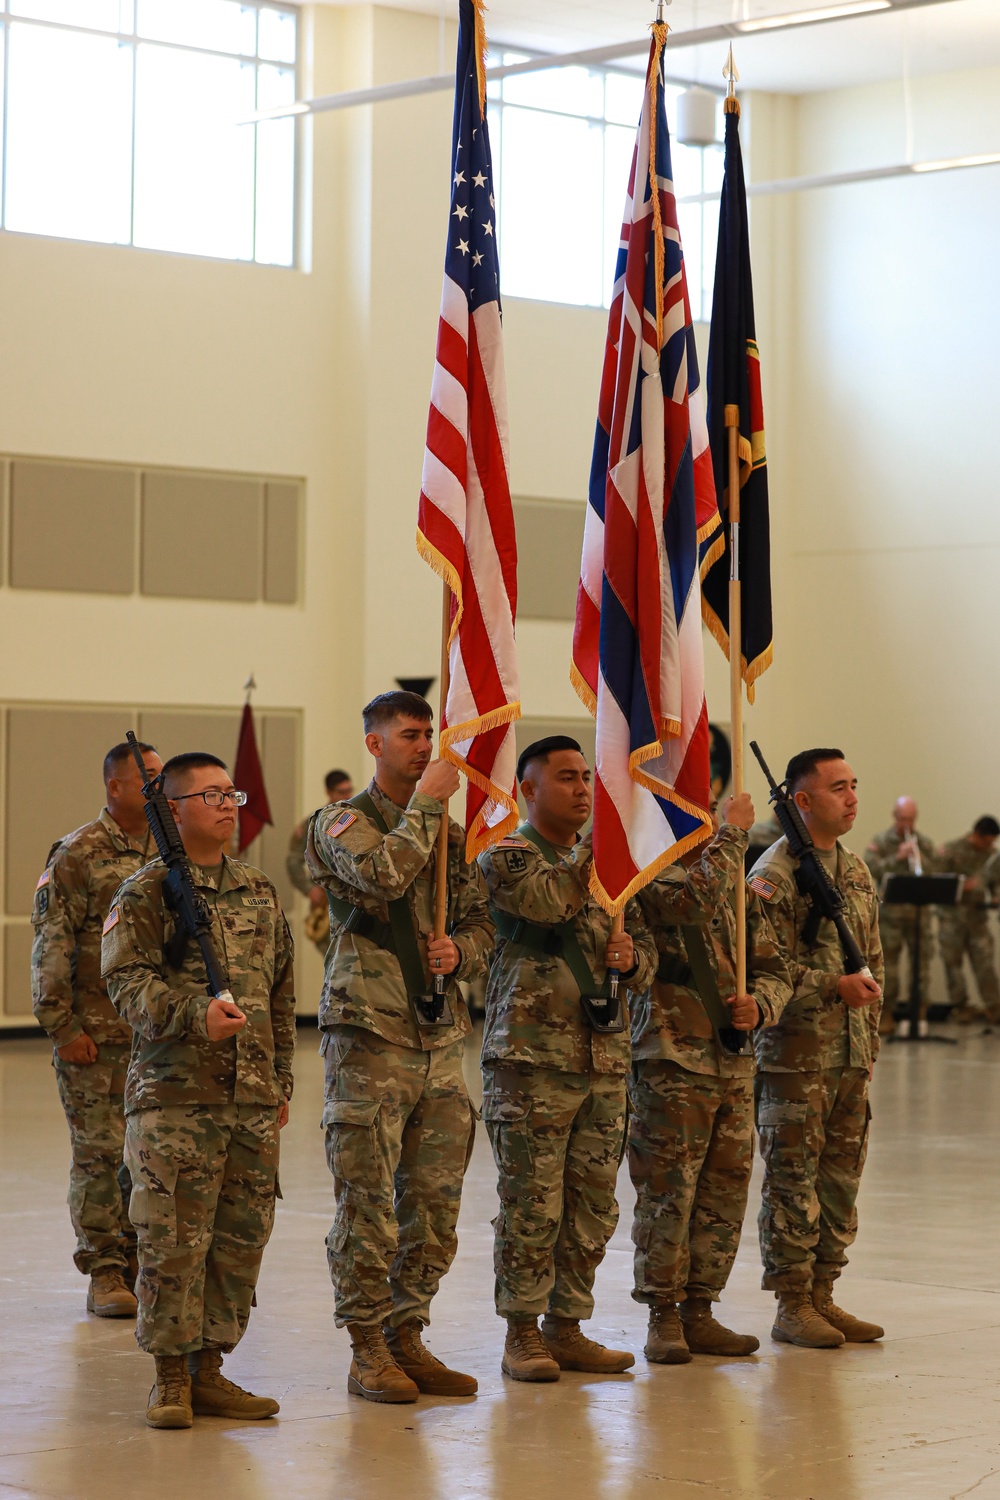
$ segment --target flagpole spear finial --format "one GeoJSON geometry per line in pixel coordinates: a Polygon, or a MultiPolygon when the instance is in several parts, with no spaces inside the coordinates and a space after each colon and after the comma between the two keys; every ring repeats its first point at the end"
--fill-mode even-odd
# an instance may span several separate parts
{"type": "Polygon", "coordinates": [[[243,685],[246,696],[246,703],[250,702],[251,695],[257,686],[252,670],[243,685]]]}
{"type": "Polygon", "coordinates": [[[740,77],[739,72],[734,61],[732,44],[730,43],[727,59],[722,72],[728,83],[727,95],[725,103],[725,112],[739,114],[739,104],[736,94],[736,84],[740,77]]]}

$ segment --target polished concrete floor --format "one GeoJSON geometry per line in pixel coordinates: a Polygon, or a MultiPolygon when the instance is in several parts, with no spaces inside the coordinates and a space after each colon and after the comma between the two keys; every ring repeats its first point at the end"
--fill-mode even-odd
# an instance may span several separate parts
{"type": "Polygon", "coordinates": [[[598,1280],[597,1336],[637,1351],[635,1371],[609,1379],[567,1374],[557,1386],[513,1385],[499,1373],[502,1324],[493,1315],[490,1220],[495,1210],[494,1171],[482,1126],[466,1187],[458,1259],[436,1302],[429,1346],[480,1379],[479,1399],[379,1408],[347,1395],[347,1337],[333,1328],[323,1240],[332,1209],[320,1129],[321,1078],[315,1032],[300,1031],[296,1097],[283,1144],[283,1201],[264,1263],[257,1312],[229,1368],[254,1389],[281,1398],[281,1417],[257,1426],[200,1419],[188,1433],[153,1433],[142,1421],[152,1362],[135,1348],[129,1324],[88,1318],[64,1201],[68,1146],[44,1043],[0,1041],[0,1319],[0,1497],[118,1500],[188,1495],[211,1500],[335,1500],[549,1500],[737,1497],[741,1500],[943,1500],[1000,1498],[1000,1037],[961,1037],[958,1047],[886,1047],[875,1078],[873,1140],[861,1201],[861,1236],[842,1290],[844,1304],[887,1325],[885,1343],[821,1353],[776,1345],[768,1337],[774,1300],[758,1290],[754,1183],[747,1233],[723,1310],[734,1326],[760,1336],[761,1352],[749,1361],[700,1359],[685,1367],[649,1367],[642,1356],[644,1313],[630,1298],[629,1184],[621,1178],[622,1221],[598,1280]]]}

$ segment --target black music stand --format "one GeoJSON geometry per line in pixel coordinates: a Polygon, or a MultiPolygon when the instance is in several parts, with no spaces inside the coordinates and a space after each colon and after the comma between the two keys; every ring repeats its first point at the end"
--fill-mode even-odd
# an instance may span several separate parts
{"type": "Polygon", "coordinates": [[[896,874],[884,876],[881,887],[881,900],[886,905],[904,905],[917,907],[911,950],[911,971],[909,1025],[909,1036],[892,1035],[889,1041],[931,1043],[955,1045],[955,1038],[929,1034],[919,1035],[921,1001],[920,976],[921,921],[922,909],[927,906],[954,906],[959,899],[963,878],[954,874],[896,874]]]}

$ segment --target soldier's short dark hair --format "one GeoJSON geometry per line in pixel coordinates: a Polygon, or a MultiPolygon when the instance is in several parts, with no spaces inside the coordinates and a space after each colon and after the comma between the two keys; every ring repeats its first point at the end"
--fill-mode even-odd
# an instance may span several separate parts
{"type": "Polygon", "coordinates": [[[530,744],[521,752],[517,764],[516,776],[518,783],[523,780],[528,765],[535,761],[546,762],[550,753],[561,750],[574,750],[582,754],[582,748],[575,739],[564,735],[552,735],[538,740],[530,744]]]}
{"type": "MultiPolygon", "coordinates": [[[[106,786],[112,778],[120,774],[125,764],[133,761],[132,750],[128,742],[124,741],[115,745],[107,752],[103,762],[103,779],[106,786]]],[[[145,742],[137,742],[140,753],[155,753],[157,748],[153,745],[145,742]]]]}
{"type": "Polygon", "coordinates": [[[344,782],[350,782],[352,779],[350,773],[341,769],[333,769],[327,773],[324,779],[325,788],[328,793],[332,792],[337,786],[344,782]]]}
{"type": "Polygon", "coordinates": [[[423,721],[433,720],[433,710],[427,700],[415,693],[404,690],[393,690],[376,696],[362,710],[364,730],[366,734],[379,731],[398,717],[408,717],[423,721]]]}
{"type": "Polygon", "coordinates": [[[789,793],[793,794],[800,789],[802,783],[814,774],[817,768],[821,763],[833,760],[841,760],[845,758],[843,752],[838,748],[817,748],[800,752],[791,758],[786,769],[786,780],[789,793]]]}
{"type": "Polygon", "coordinates": [[[168,797],[174,795],[178,788],[185,784],[189,772],[204,767],[217,767],[225,771],[229,770],[224,761],[210,753],[193,751],[181,753],[170,758],[163,767],[163,787],[168,797]]]}
{"type": "Polygon", "coordinates": [[[1000,824],[994,816],[986,815],[977,820],[972,831],[976,834],[985,837],[995,837],[1000,836],[1000,824]]]}

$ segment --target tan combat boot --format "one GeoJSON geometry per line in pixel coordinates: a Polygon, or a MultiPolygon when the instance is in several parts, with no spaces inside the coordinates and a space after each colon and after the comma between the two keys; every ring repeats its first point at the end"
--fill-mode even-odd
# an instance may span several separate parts
{"type": "Polygon", "coordinates": [[[419,1392],[418,1386],[399,1366],[388,1349],[382,1329],[378,1324],[349,1324],[348,1328],[353,1354],[348,1380],[348,1391],[373,1402],[395,1404],[416,1402],[419,1392]]]}
{"type": "Polygon", "coordinates": [[[554,1382],[560,1379],[560,1368],[542,1337],[535,1319],[508,1318],[504,1351],[501,1364],[502,1372],[514,1380],[536,1382],[554,1382]]]}
{"type": "Polygon", "coordinates": [[[92,1275],[87,1295],[87,1311],[99,1317],[114,1318],[136,1317],[137,1312],[137,1299],[131,1290],[126,1286],[122,1270],[117,1267],[107,1267],[97,1271],[92,1275]]]}
{"type": "Polygon", "coordinates": [[[541,1335],[546,1347],[560,1369],[590,1373],[621,1373],[635,1364],[634,1355],[629,1351],[610,1349],[586,1337],[581,1331],[579,1320],[562,1318],[547,1314],[542,1320],[541,1335]]]}
{"type": "Polygon", "coordinates": [[[858,1319],[838,1307],[833,1301],[832,1291],[833,1285],[832,1280],[816,1280],[813,1285],[812,1298],[813,1306],[826,1322],[841,1333],[846,1341],[861,1343],[874,1341],[884,1337],[884,1329],[879,1325],[858,1319]]]}
{"type": "Polygon", "coordinates": [[[778,1293],[778,1308],[771,1335],[774,1340],[808,1348],[839,1348],[845,1341],[843,1333],[825,1320],[815,1308],[808,1292],[801,1289],[793,1291],[782,1291],[778,1293]]]}
{"type": "Polygon", "coordinates": [[[215,1348],[206,1348],[186,1356],[191,1380],[191,1403],[194,1414],[241,1420],[257,1420],[277,1415],[280,1404],[271,1398],[254,1396],[221,1374],[223,1359],[222,1351],[215,1348]]]}
{"type": "Polygon", "coordinates": [[[713,1317],[712,1304],[710,1298],[692,1297],[680,1304],[680,1318],[686,1343],[691,1353],[725,1356],[746,1356],[759,1350],[759,1340],[753,1335],[741,1335],[724,1327],[713,1317]]]}
{"type": "Polygon", "coordinates": [[[644,1349],[645,1357],[651,1362],[669,1364],[683,1364],[691,1361],[692,1356],[687,1344],[676,1304],[672,1303],[660,1303],[650,1306],[648,1335],[644,1349]]]}
{"type": "Polygon", "coordinates": [[[146,1425],[159,1429],[175,1429],[190,1428],[193,1423],[191,1381],[185,1357],[181,1355],[171,1356],[155,1355],[156,1381],[149,1395],[146,1413],[146,1425]]]}
{"type": "Polygon", "coordinates": [[[411,1318],[396,1328],[386,1324],[383,1330],[388,1350],[398,1366],[423,1394],[451,1397],[473,1397],[478,1392],[478,1382],[474,1377],[450,1369],[422,1345],[422,1326],[419,1318],[411,1318]]]}

